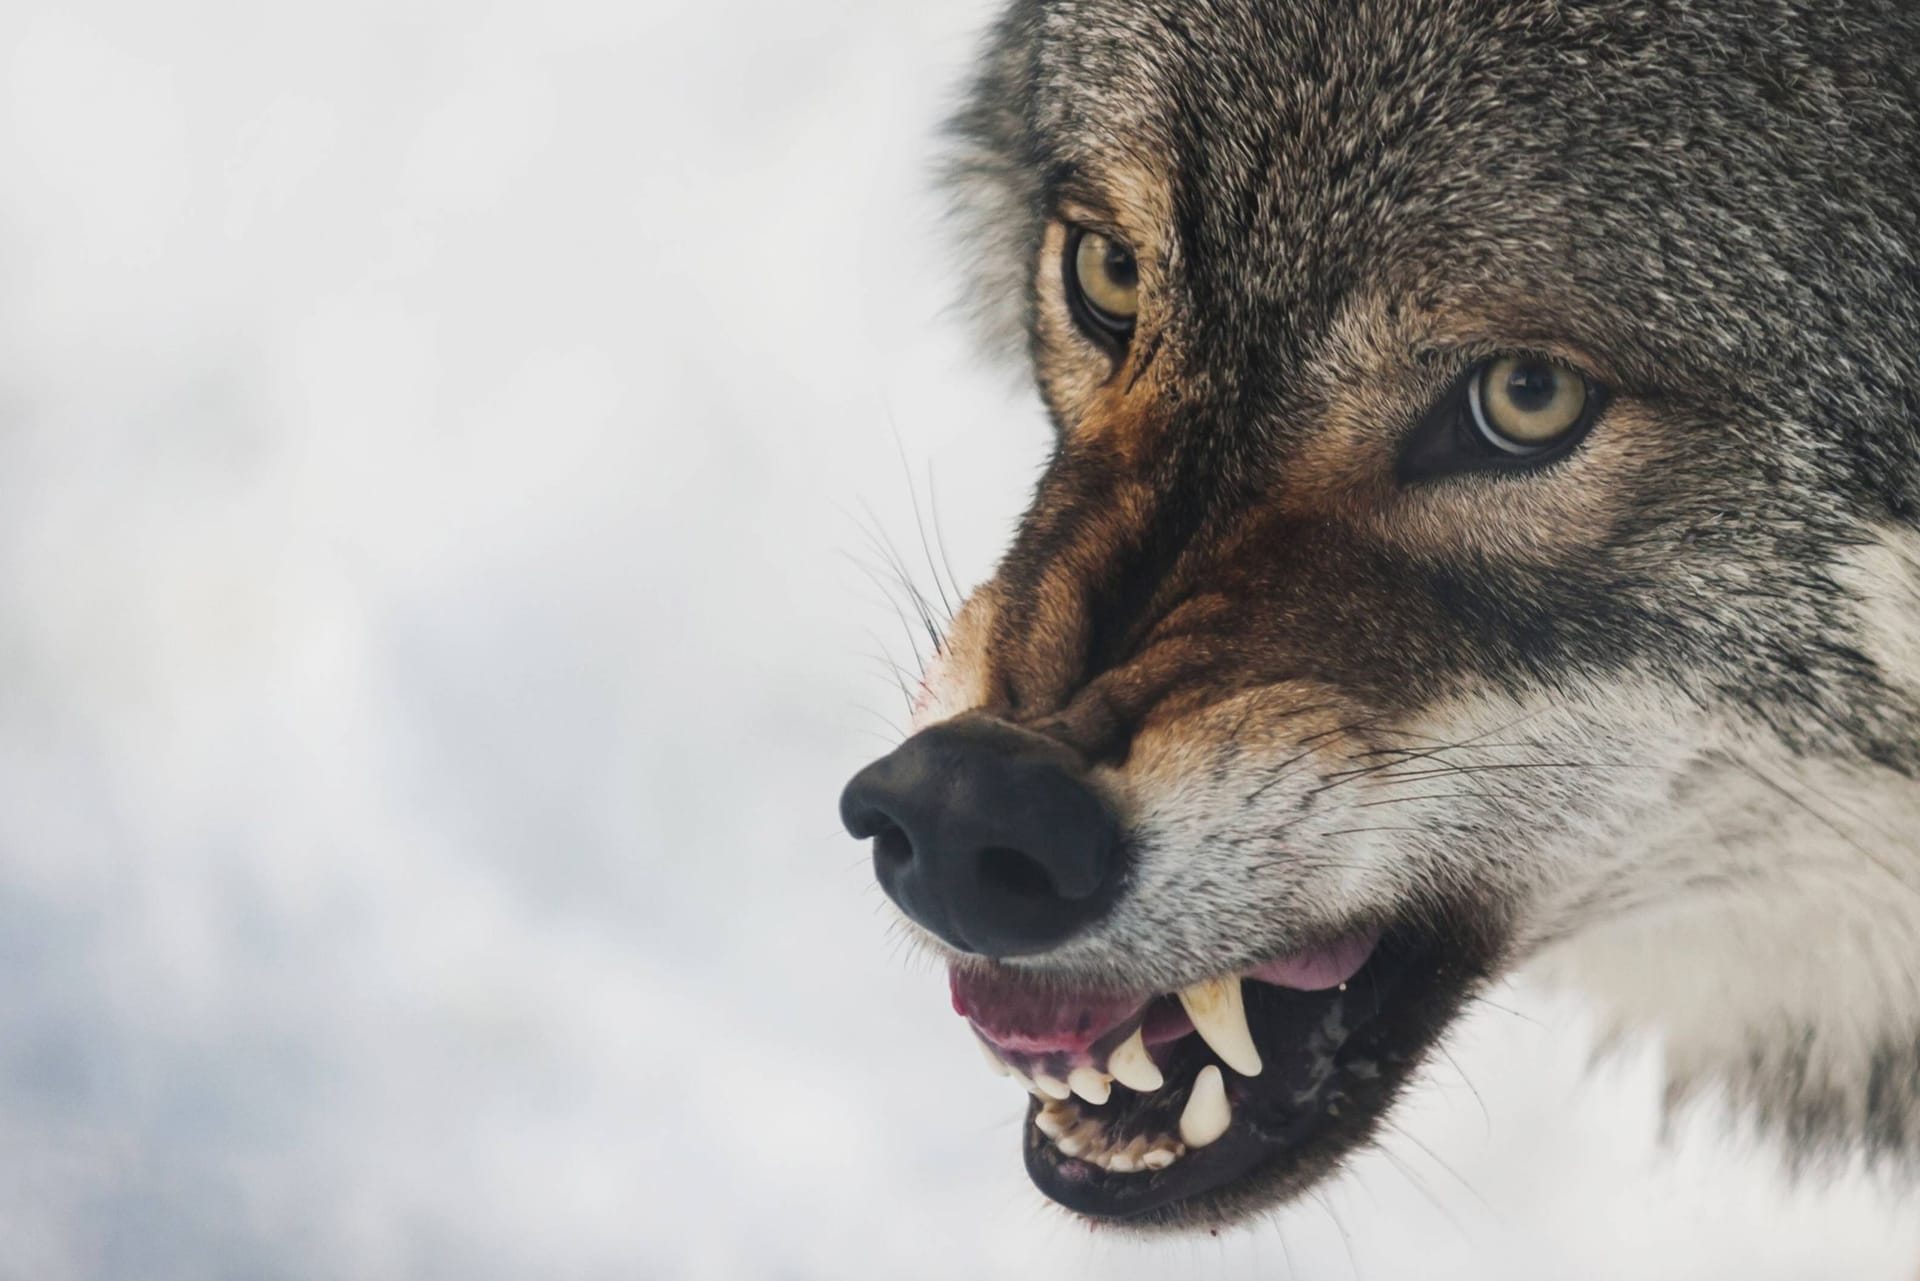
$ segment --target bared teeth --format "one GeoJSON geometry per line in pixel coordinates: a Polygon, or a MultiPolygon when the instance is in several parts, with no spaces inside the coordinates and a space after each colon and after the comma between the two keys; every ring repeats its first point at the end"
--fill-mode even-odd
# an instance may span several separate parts
{"type": "Polygon", "coordinates": [[[1164,1084],[1164,1076],[1146,1049],[1142,1029],[1136,1029],[1131,1036],[1112,1052],[1107,1063],[1107,1071],[1124,1086],[1139,1093],[1149,1093],[1158,1089],[1164,1084]]]}
{"type": "Polygon", "coordinates": [[[1035,1083],[1022,1072],[1009,1066],[1006,1074],[1028,1092],[1038,1097],[1046,1098],[1035,1083]]]}
{"type": "Polygon", "coordinates": [[[1121,1149],[1117,1150],[1111,1155],[1108,1168],[1117,1172],[1128,1173],[1136,1172],[1144,1168],[1144,1156],[1148,1146],[1148,1139],[1143,1135],[1137,1135],[1121,1149]]]}
{"type": "MultiPolygon", "coordinates": [[[[1109,1129],[1099,1117],[1082,1115],[1077,1103],[1048,1100],[1034,1113],[1033,1124],[1063,1156],[1086,1162],[1112,1173],[1127,1174],[1165,1170],[1187,1151],[1187,1145],[1174,1135],[1149,1136],[1140,1134],[1124,1141],[1109,1129]]],[[[1218,1067],[1209,1067],[1218,1082],[1218,1067]]],[[[1226,1105],[1223,1094],[1219,1106],[1226,1105]]]]}
{"type": "Polygon", "coordinates": [[[1079,1121],[1079,1112],[1070,1105],[1048,1100],[1035,1115],[1034,1125],[1050,1139],[1058,1140],[1079,1121]]]}
{"type": "Polygon", "coordinates": [[[1071,1097],[1072,1091],[1068,1084],[1054,1077],[1037,1073],[1032,1082],[1044,1096],[1063,1101],[1071,1097]]]}
{"type": "MultiPolygon", "coordinates": [[[[1145,1046],[1143,1028],[1136,1027],[1107,1057],[1104,1069],[1083,1061],[1065,1072],[1066,1080],[1046,1073],[1027,1074],[1004,1060],[985,1038],[978,1038],[991,1069],[1009,1076],[1043,1100],[1032,1122],[1063,1156],[1087,1162],[1115,1174],[1148,1174],[1167,1169],[1188,1152],[1215,1143],[1232,1127],[1232,1111],[1221,1066],[1209,1063],[1197,1073],[1178,1120],[1177,1135],[1136,1136],[1125,1142],[1109,1134],[1100,1117],[1081,1114],[1080,1103],[1100,1106],[1109,1102],[1114,1080],[1143,1096],[1165,1087],[1165,1076],[1145,1046]]],[[[1227,1067],[1244,1076],[1258,1076],[1263,1065],[1246,1016],[1241,978],[1229,977],[1198,982],[1176,993],[1200,1038],[1227,1067]]]]}
{"type": "Polygon", "coordinates": [[[1243,1076],[1256,1076],[1262,1069],[1262,1062],[1253,1041],[1244,1008],[1241,980],[1236,976],[1201,981],[1181,990],[1178,996],[1199,1035],[1227,1065],[1243,1076]]]}
{"type": "Polygon", "coordinates": [[[1085,1119],[1055,1140],[1055,1146],[1064,1154],[1070,1157],[1081,1157],[1104,1142],[1104,1128],[1096,1121],[1085,1119]]]}
{"type": "Polygon", "coordinates": [[[1179,1121],[1180,1138],[1191,1148],[1206,1147],[1221,1137],[1231,1125],[1231,1107],[1226,1095],[1223,1077],[1217,1065],[1207,1064],[1198,1074],[1179,1121]]]}
{"type": "Polygon", "coordinates": [[[1094,1104],[1105,1104],[1110,1096],[1110,1083],[1113,1078],[1093,1068],[1083,1066],[1074,1068],[1069,1074],[1067,1082],[1072,1092],[1087,1102],[1094,1104]]]}

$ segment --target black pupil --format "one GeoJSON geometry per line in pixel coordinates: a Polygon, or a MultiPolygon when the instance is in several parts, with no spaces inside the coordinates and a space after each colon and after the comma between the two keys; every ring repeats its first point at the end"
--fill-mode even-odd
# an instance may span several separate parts
{"type": "Polygon", "coordinates": [[[1516,367],[1507,379],[1506,392],[1510,402],[1522,412],[1531,413],[1543,411],[1552,404],[1556,396],[1559,378],[1558,371],[1551,365],[1544,362],[1530,362],[1516,367]]]}
{"type": "Polygon", "coordinates": [[[1131,289],[1137,286],[1137,266],[1130,252],[1119,244],[1109,241],[1103,257],[1102,268],[1109,281],[1121,289],[1131,289]]]}

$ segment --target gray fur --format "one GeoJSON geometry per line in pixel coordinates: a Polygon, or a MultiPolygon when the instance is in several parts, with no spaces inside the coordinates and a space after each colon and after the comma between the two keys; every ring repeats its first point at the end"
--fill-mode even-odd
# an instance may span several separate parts
{"type": "MultiPolygon", "coordinates": [[[[1465,557],[1444,569],[1482,610],[1449,634],[1391,635],[1381,649],[1447,675],[1354,737],[1402,757],[1400,767],[1357,778],[1351,742],[1327,760],[1277,730],[1246,742],[1229,713],[1195,726],[1181,747],[1105,764],[1101,779],[1136,833],[1139,878],[1104,928],[1033,967],[1066,979],[1167,987],[1275,955],[1374,905],[1412,914],[1464,899],[1503,921],[1507,958],[1586,986],[1628,1027],[1656,1027],[1674,1039],[1674,1097],[1722,1086],[1805,1157],[1862,1151],[1906,1163],[1920,1147],[1920,587],[1920,8],[1898,3],[1334,0],[1019,0],[993,31],[969,104],[957,118],[950,180],[991,344],[1024,334],[1036,356],[1042,240],[1058,175],[1118,154],[1150,155],[1171,174],[1169,361],[1223,479],[1278,475],[1316,435],[1343,376],[1330,334],[1353,299],[1384,296],[1410,309],[1498,300],[1525,318],[1515,346],[1546,337],[1604,354],[1621,392],[1654,413],[1683,460],[1619,497],[1629,513],[1604,544],[1540,569],[1465,557]]],[[[963,615],[930,718],[979,707],[1005,633],[963,615]]],[[[1312,689],[1365,683],[1310,664],[1297,681],[1249,677],[1237,698],[1300,706],[1312,689]]],[[[1004,614],[1036,552],[1029,528],[982,615],[1004,614]]],[[[1167,580],[1197,591],[1207,568],[1184,544],[1167,580]]],[[[1424,358],[1451,372],[1462,353],[1408,353],[1410,387],[1424,358]]]]}

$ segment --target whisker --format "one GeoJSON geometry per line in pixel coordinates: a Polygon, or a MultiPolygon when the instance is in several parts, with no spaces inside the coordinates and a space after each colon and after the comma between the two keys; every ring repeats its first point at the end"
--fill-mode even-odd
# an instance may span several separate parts
{"type": "MultiPolygon", "coordinates": [[[[853,709],[865,713],[883,725],[887,732],[887,737],[892,745],[897,745],[904,738],[898,724],[878,711],[863,704],[852,704],[853,709]]],[[[872,733],[871,728],[864,732],[872,733]]]]}
{"type": "MultiPolygon", "coordinates": [[[[1806,813],[1887,874],[1889,878],[1910,892],[1920,893],[1909,879],[1883,857],[1868,848],[1819,811],[1807,800],[1794,794],[1788,786],[1768,776],[1747,761],[1735,759],[1734,763],[1771,790],[1806,813]]],[[[1850,815],[1858,821],[1865,821],[1857,815],[1850,815]]]]}
{"type": "Polygon", "coordinates": [[[1452,1178],[1485,1209],[1492,1212],[1494,1207],[1480,1192],[1453,1167],[1437,1155],[1431,1148],[1405,1128],[1395,1125],[1391,1128],[1400,1138],[1416,1147],[1452,1178]]]}
{"type": "Polygon", "coordinates": [[[1547,1024],[1536,1018],[1523,1012],[1503,1005],[1483,995],[1479,995],[1472,998],[1475,1003],[1485,1005],[1497,1011],[1530,1023],[1544,1031],[1551,1031],[1547,1024]]]}
{"type": "Polygon", "coordinates": [[[1314,795],[1366,776],[1386,770],[1413,760],[1430,759],[1443,753],[1463,749],[1512,726],[1517,721],[1509,721],[1466,740],[1443,744],[1415,753],[1409,753],[1395,760],[1342,774],[1331,775],[1328,782],[1308,795],[1314,795]]]}
{"type": "Polygon", "coordinates": [[[916,486],[896,419],[889,411],[887,416],[908,491],[914,521],[926,562],[942,604],[945,619],[950,620],[953,615],[953,606],[941,581],[928,540],[916,486]]]}
{"type": "MultiPolygon", "coordinates": [[[[1467,1234],[1455,1215],[1438,1197],[1419,1174],[1388,1147],[1383,1144],[1376,1147],[1377,1150],[1464,1240],[1467,1234]]],[[[1391,1122],[1382,1120],[1381,1125],[1395,1135],[1404,1135],[1403,1131],[1391,1122]]]]}
{"type": "Polygon", "coordinates": [[[1428,770],[1386,775],[1389,779],[1404,780],[1510,770],[1564,769],[1573,770],[1653,770],[1657,767],[1616,762],[1572,761],[1492,763],[1477,765],[1447,766],[1428,770]]]}
{"type": "Polygon", "coordinates": [[[931,463],[927,470],[927,482],[930,518],[933,529],[935,546],[956,600],[964,604],[966,595],[953,569],[948,553],[943,531],[931,463]]]}
{"type": "Polygon", "coordinates": [[[1435,1047],[1449,1064],[1475,1098],[1483,1115],[1486,1137],[1491,1138],[1493,1130],[1491,1116],[1483,1098],[1454,1057],[1444,1044],[1440,1044],[1435,1047]]]}
{"type": "MultiPolygon", "coordinates": [[[[914,655],[918,669],[916,678],[923,678],[925,673],[925,663],[912,624],[903,608],[895,600],[894,607],[895,616],[902,628],[910,650],[914,655]]],[[[932,624],[925,610],[924,602],[914,597],[922,626],[931,628],[932,624]]],[[[874,578],[875,584],[885,591],[885,583],[875,574],[874,578]]],[[[860,562],[854,561],[857,566],[860,562]]]]}
{"type": "Polygon", "coordinates": [[[1290,777],[1289,770],[1308,757],[1324,749],[1318,746],[1311,746],[1334,736],[1352,733],[1366,726],[1370,721],[1364,721],[1340,725],[1312,735],[1298,741],[1302,745],[1311,745],[1304,750],[1276,767],[1273,777],[1243,798],[1243,804],[1249,804],[1272,788],[1290,777]]]}
{"type": "Polygon", "coordinates": [[[885,554],[876,548],[875,554],[883,557],[883,564],[879,566],[870,565],[845,549],[840,550],[840,556],[863,574],[880,593],[882,599],[894,613],[907,633],[910,649],[924,671],[924,664],[905,607],[895,593],[896,589],[905,591],[923,625],[931,626],[924,602],[920,600],[914,588],[901,577],[902,572],[898,565],[884,559],[885,554]]]}
{"type": "MultiPolygon", "coordinates": [[[[883,641],[869,628],[862,628],[879,649],[879,654],[867,656],[879,661],[888,669],[910,715],[914,704],[914,696],[907,683],[910,674],[917,681],[922,678],[911,673],[894,659],[883,641]]],[[[910,643],[913,636],[909,627],[907,634],[910,643]]],[[[900,620],[904,628],[906,621],[900,620]]]]}
{"type": "Polygon", "coordinates": [[[1488,799],[1485,793],[1473,792],[1453,792],[1449,793],[1423,793],[1410,796],[1391,797],[1355,803],[1347,807],[1355,809],[1432,800],[1481,800],[1488,799]]]}
{"type": "MultiPolygon", "coordinates": [[[[1355,1281],[1361,1281],[1361,1271],[1351,1235],[1332,1204],[1331,1196],[1322,1188],[1316,1188],[1312,1194],[1315,1201],[1320,1204],[1334,1224],[1344,1246],[1355,1281]]],[[[1290,1261],[1289,1266],[1290,1275],[1292,1270],[1290,1261]]]]}
{"type": "Polygon", "coordinates": [[[897,578],[900,586],[905,592],[932,644],[935,652],[939,651],[942,638],[931,604],[915,582],[903,556],[890,538],[886,536],[877,515],[865,500],[861,500],[861,506],[874,530],[870,537],[874,544],[874,549],[897,578]]]}

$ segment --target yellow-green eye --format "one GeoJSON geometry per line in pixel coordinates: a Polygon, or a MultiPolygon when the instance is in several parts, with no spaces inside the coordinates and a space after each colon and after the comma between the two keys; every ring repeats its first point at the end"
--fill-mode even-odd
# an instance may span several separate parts
{"type": "Polygon", "coordinates": [[[1588,401],[1588,383],[1578,371],[1559,363],[1532,356],[1504,356],[1489,362],[1469,386],[1469,401],[1475,425],[1487,442],[1511,454],[1535,453],[1559,441],[1581,423],[1588,401]]]}
{"type": "Polygon", "coordinates": [[[1070,248],[1069,286],[1089,318],[1111,334],[1123,335],[1131,330],[1138,308],[1138,267],[1132,251],[1121,243],[1099,232],[1081,229],[1076,235],[1070,248]]]}

